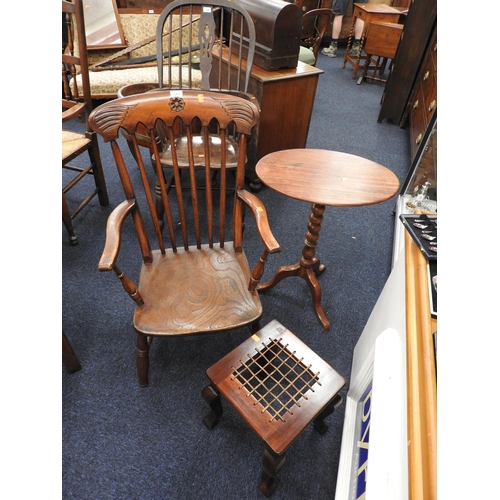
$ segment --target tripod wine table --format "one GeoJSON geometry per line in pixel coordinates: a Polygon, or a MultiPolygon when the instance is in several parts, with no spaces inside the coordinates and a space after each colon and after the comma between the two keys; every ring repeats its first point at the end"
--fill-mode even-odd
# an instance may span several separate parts
{"type": "Polygon", "coordinates": [[[299,276],[307,282],[312,295],[313,307],[320,322],[325,330],[330,329],[330,323],[323,310],[321,303],[321,288],[316,275],[321,273],[325,268],[315,255],[315,249],[319,236],[323,216],[326,206],[349,207],[370,205],[383,202],[394,196],[399,191],[399,181],[395,174],[382,165],[361,157],[345,153],[326,150],[304,148],[284,150],[271,153],[263,157],[256,165],[256,172],[260,180],[270,188],[289,197],[312,204],[301,258],[297,263],[279,267],[274,276],[268,281],[256,286],[259,291],[271,289],[286,277],[299,276]]]}

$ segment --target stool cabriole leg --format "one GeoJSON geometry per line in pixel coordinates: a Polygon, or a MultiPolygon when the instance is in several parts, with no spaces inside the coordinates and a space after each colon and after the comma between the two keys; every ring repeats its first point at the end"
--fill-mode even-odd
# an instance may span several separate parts
{"type": "Polygon", "coordinates": [[[203,424],[210,430],[217,425],[218,422],[223,413],[223,409],[221,400],[220,395],[213,386],[210,384],[204,388],[202,392],[202,396],[209,406],[210,406],[211,412],[206,415],[203,419],[203,424]]]}
{"type": "Polygon", "coordinates": [[[262,467],[262,477],[260,485],[260,488],[266,497],[269,497],[274,491],[276,487],[275,477],[285,462],[286,458],[285,454],[280,455],[275,453],[272,449],[266,447],[263,454],[262,467]]]}
{"type": "Polygon", "coordinates": [[[323,409],[317,417],[313,421],[313,427],[320,435],[324,435],[328,429],[328,425],[323,420],[332,413],[342,402],[342,398],[338,393],[323,409]]]}

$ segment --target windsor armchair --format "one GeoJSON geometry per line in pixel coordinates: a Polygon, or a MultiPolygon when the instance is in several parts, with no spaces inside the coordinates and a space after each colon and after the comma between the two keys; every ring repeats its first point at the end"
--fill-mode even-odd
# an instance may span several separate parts
{"type": "Polygon", "coordinates": [[[104,104],[94,110],[90,119],[91,127],[110,143],[126,198],[112,213],[108,220],[105,247],[98,266],[100,271],[114,270],[125,289],[136,303],[133,322],[137,335],[137,363],[140,386],[148,386],[149,351],[152,338],[221,332],[246,326],[253,332],[259,328],[262,307],[256,288],[262,275],[268,255],[278,252],[280,248],[270,229],[265,208],[255,195],[243,189],[246,148],[247,141],[259,118],[258,108],[246,99],[222,93],[184,90],[182,96],[175,97],[161,90],[122,98],[104,104]],[[213,125],[217,127],[222,143],[226,140],[228,128],[233,127],[238,135],[238,153],[234,177],[230,176],[224,147],[219,159],[220,188],[215,194],[209,182],[212,166],[211,142],[207,140],[213,125]],[[117,266],[121,246],[124,221],[129,215],[133,220],[142,256],[142,267],[137,285],[117,266]],[[243,225],[244,205],[249,208],[254,217],[258,234],[263,244],[263,251],[256,265],[250,269],[243,246],[243,225]],[[155,133],[160,123],[172,152],[175,187],[168,193],[155,133]],[[136,131],[139,126],[151,138],[154,162],[142,158],[136,131]],[[177,127],[183,127],[187,148],[187,167],[181,167],[174,138],[177,127]],[[156,216],[154,199],[156,183],[160,189],[160,194],[165,211],[166,227],[162,230],[156,216]],[[198,136],[203,138],[203,167],[198,168],[197,146],[193,144],[198,136]],[[183,168],[191,188],[183,191],[179,179],[183,168]],[[143,206],[150,212],[151,220],[142,217],[143,206]],[[206,190],[198,190],[199,182],[206,182],[206,190]],[[233,195],[228,197],[227,190],[234,183],[233,195]],[[128,141],[118,141],[120,130],[128,141]]]}
{"type": "Polygon", "coordinates": [[[306,47],[311,49],[313,53],[315,61],[313,65],[315,66],[318,56],[319,51],[323,38],[333,19],[333,14],[330,8],[320,8],[307,11],[303,16],[303,25],[301,42],[301,46],[306,47]]]}
{"type": "MultiPolygon", "coordinates": [[[[213,90],[232,93],[252,100],[247,94],[255,50],[256,38],[255,28],[251,16],[243,7],[231,0],[176,0],[165,7],[158,21],[156,37],[159,88],[173,89],[178,78],[172,66],[163,64],[164,55],[169,54],[176,45],[183,45],[183,67],[187,66],[189,75],[198,69],[201,73],[201,81],[199,85],[202,90],[213,90]],[[179,16],[181,24],[192,26],[198,24],[198,43],[192,45],[193,37],[188,35],[187,42],[182,43],[181,35],[173,31],[174,21],[179,16]],[[231,61],[224,63],[222,55],[224,48],[229,51],[231,61]]],[[[238,138],[233,127],[222,142],[218,131],[213,128],[207,138],[210,143],[212,174],[210,181],[214,186],[220,167],[220,158],[224,148],[227,161],[226,168],[235,169],[238,159],[238,138]]],[[[187,167],[187,140],[181,129],[175,136],[176,148],[182,169],[187,167]]],[[[166,172],[172,169],[173,162],[171,146],[166,142],[166,148],[160,153],[160,160],[166,172]]],[[[163,216],[163,207],[160,196],[157,196],[157,211],[160,222],[163,216]]],[[[200,150],[204,148],[204,138],[198,133],[194,142],[200,150]]],[[[174,177],[171,173],[167,182],[168,190],[174,181],[174,177]]],[[[195,165],[198,169],[203,167],[203,161],[197,160],[195,165]]],[[[192,88],[191,77],[184,87],[192,88]]],[[[203,156],[196,155],[200,160],[203,156]]]]}

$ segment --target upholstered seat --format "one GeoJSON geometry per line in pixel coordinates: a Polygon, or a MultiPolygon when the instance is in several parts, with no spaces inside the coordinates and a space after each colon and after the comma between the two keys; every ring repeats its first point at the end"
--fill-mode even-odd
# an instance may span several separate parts
{"type": "MultiPolygon", "coordinates": [[[[158,83],[158,72],[156,62],[156,53],[155,36],[159,14],[120,14],[120,20],[127,43],[129,48],[124,51],[110,50],[94,50],[88,51],[89,72],[91,95],[93,99],[113,99],[117,97],[119,89],[127,85],[148,82],[158,83]],[[127,62],[149,57],[153,59],[131,67],[132,64],[122,65],[127,62]]],[[[185,25],[182,35],[182,44],[187,47],[189,38],[198,39],[198,26],[195,21],[189,30],[185,25]]],[[[191,87],[199,88],[201,82],[201,72],[194,70],[191,75],[191,87]]],[[[171,62],[173,66],[172,75],[176,85],[178,84],[178,57],[172,57],[171,62]]],[[[187,83],[187,73],[183,67],[182,72],[183,83],[187,83]]],[[[81,89],[81,76],[77,75],[77,86],[81,89]]],[[[174,23],[174,29],[178,28],[178,24],[174,23]]],[[[165,59],[166,64],[169,59],[165,59]]]]}
{"type": "MultiPolygon", "coordinates": [[[[145,82],[158,83],[158,71],[156,65],[153,67],[140,67],[115,70],[93,71],[89,72],[90,83],[93,98],[117,98],[119,89],[128,85],[145,82]]],[[[201,82],[201,72],[196,70],[193,76],[193,87],[199,87],[201,82]]],[[[172,69],[174,83],[178,86],[178,68],[172,69]]],[[[183,81],[187,81],[187,68],[182,68],[183,81]]],[[[79,89],[81,88],[81,75],[76,76],[79,89]]]]}

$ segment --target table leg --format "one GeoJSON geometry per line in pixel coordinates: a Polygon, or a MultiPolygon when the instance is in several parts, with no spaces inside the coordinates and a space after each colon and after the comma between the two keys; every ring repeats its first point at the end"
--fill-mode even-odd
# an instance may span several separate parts
{"type": "Polygon", "coordinates": [[[262,291],[270,289],[277,285],[283,279],[292,276],[298,276],[304,279],[307,283],[311,292],[314,308],[318,318],[325,330],[330,329],[330,322],[327,318],[323,310],[321,303],[321,288],[316,276],[324,271],[325,267],[315,255],[315,249],[319,236],[325,205],[312,204],[307,231],[305,235],[304,246],[302,252],[302,256],[298,262],[292,265],[287,265],[279,267],[274,276],[268,281],[257,286],[257,290],[262,291]]]}

